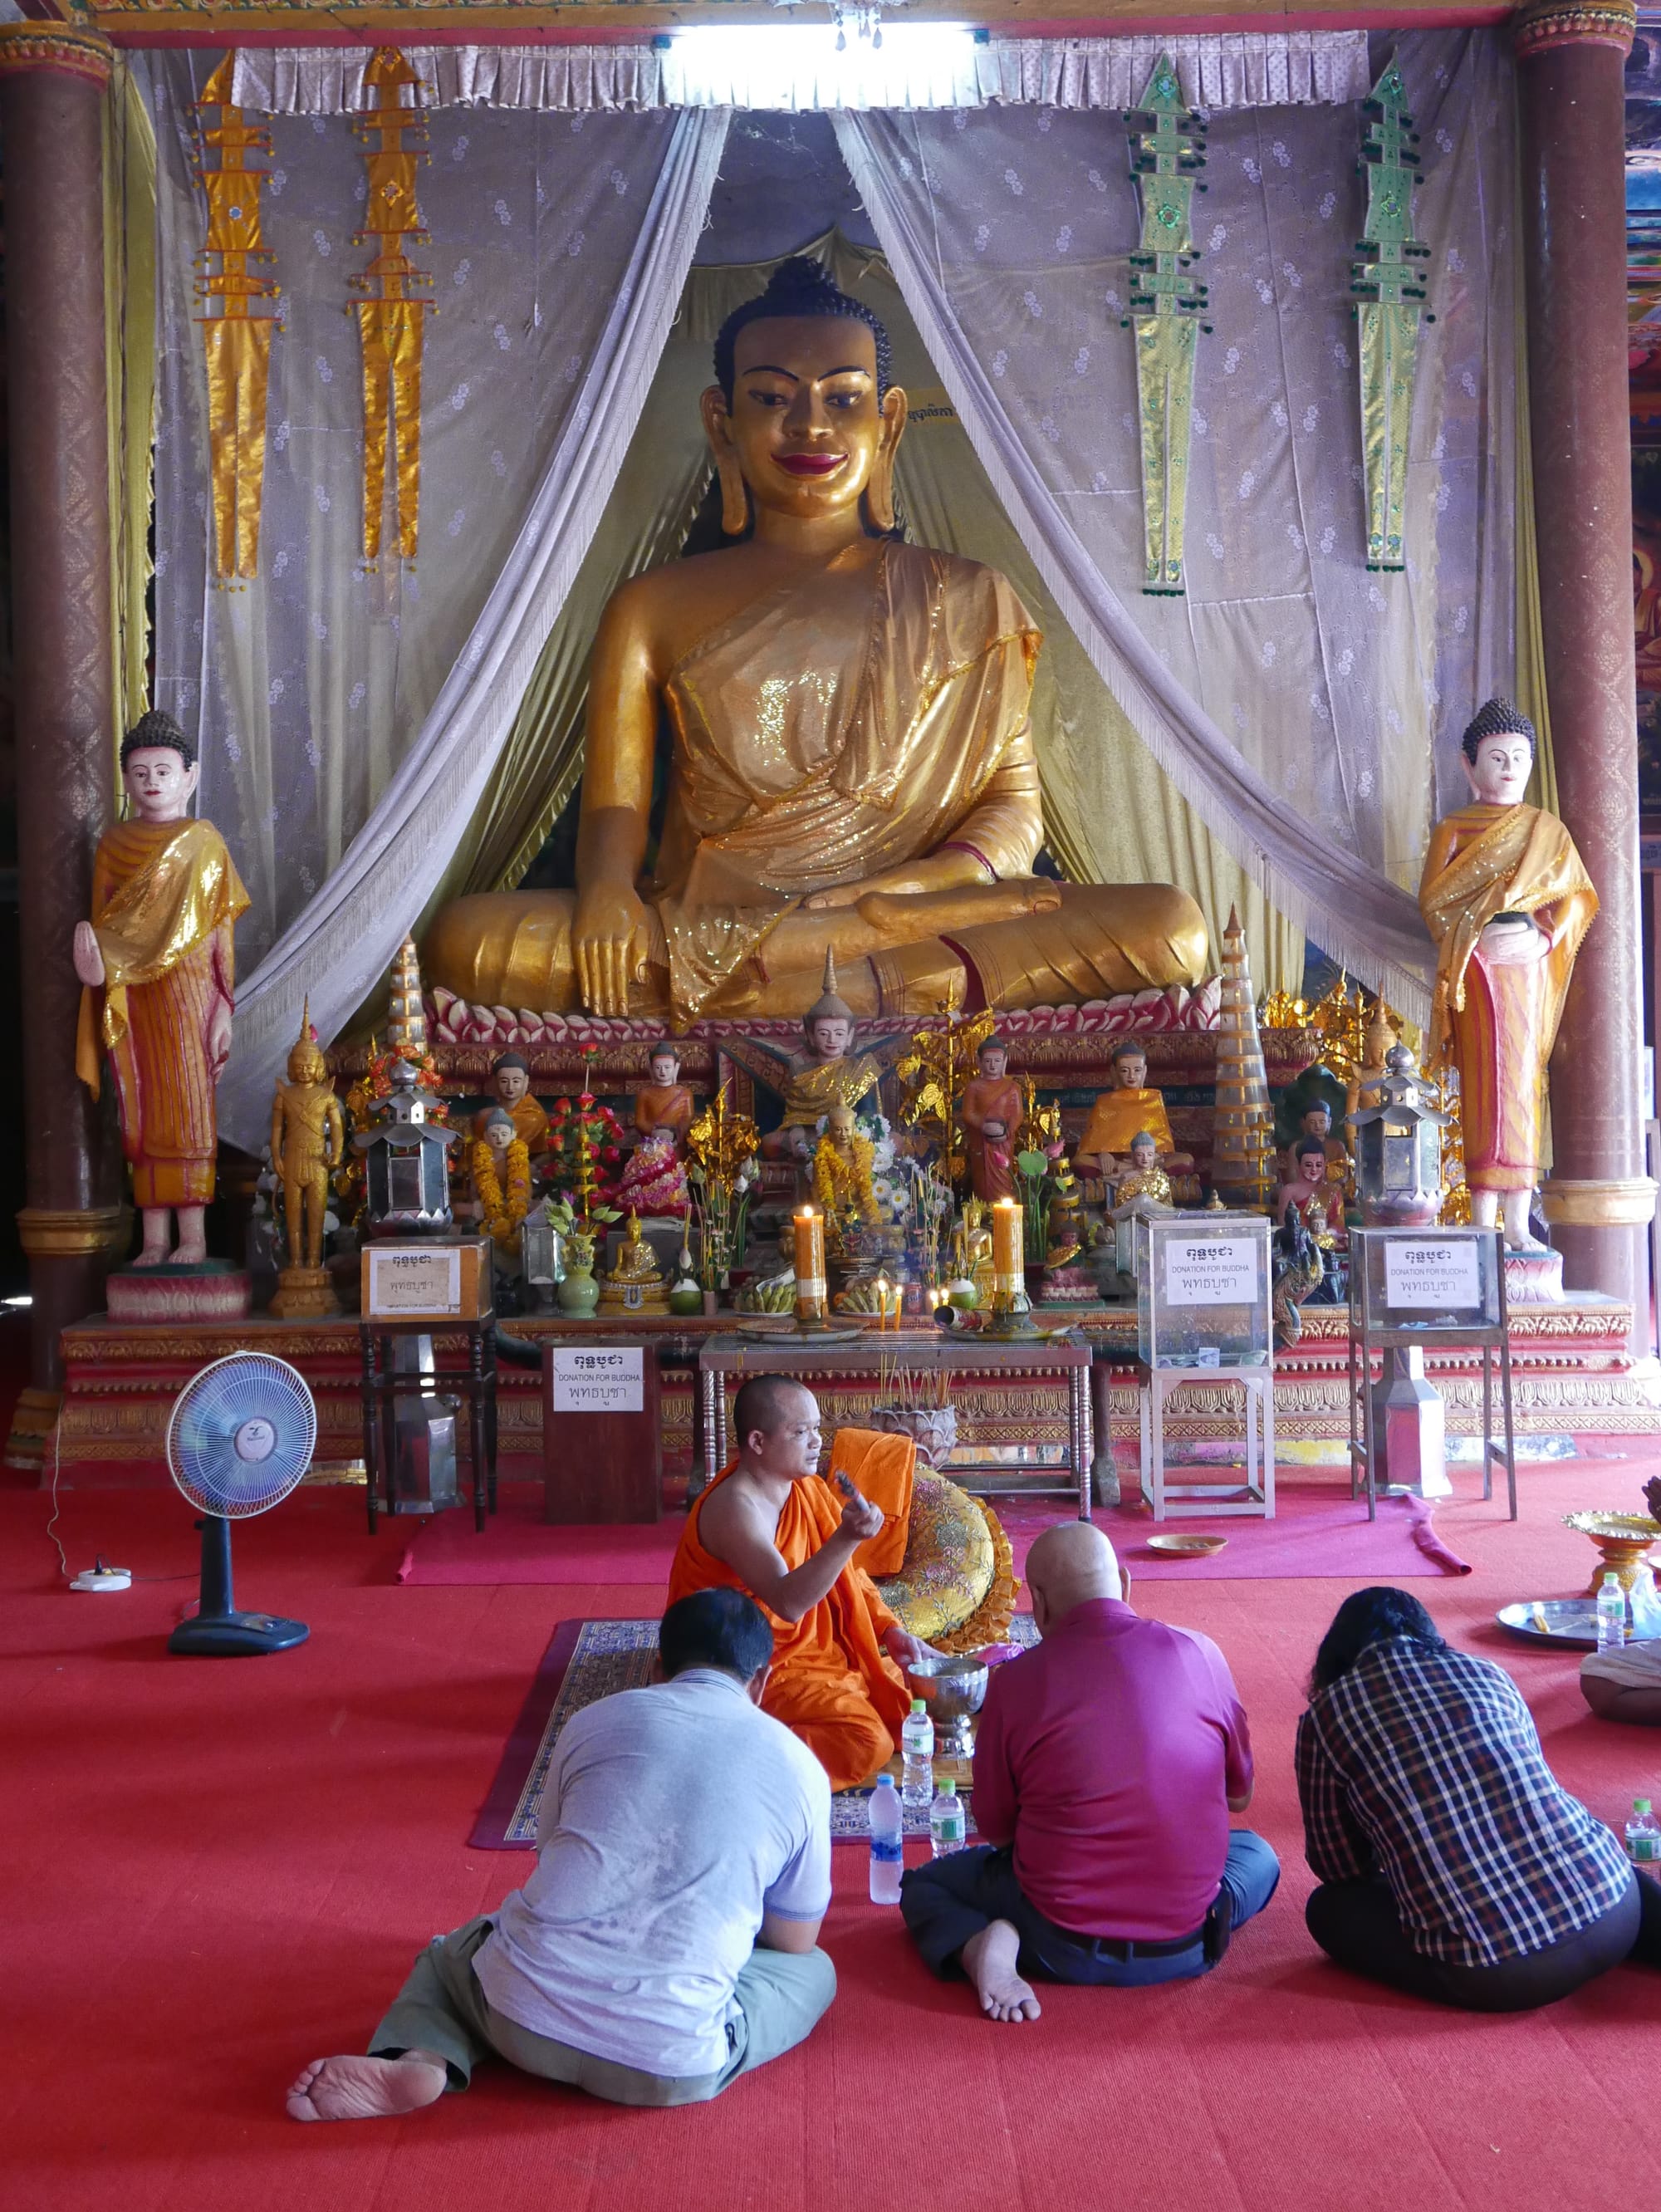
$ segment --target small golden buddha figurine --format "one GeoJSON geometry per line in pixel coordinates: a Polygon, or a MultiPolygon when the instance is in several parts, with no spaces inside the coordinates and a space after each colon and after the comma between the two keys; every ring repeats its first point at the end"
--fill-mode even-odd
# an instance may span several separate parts
{"type": "Polygon", "coordinates": [[[764,1155],[774,1158],[787,1156],[805,1163],[812,1151],[817,1124],[840,1107],[852,1113],[876,1088],[882,1073],[881,1063],[871,1055],[853,1050],[857,1030],[853,1011],[838,994],[834,952],[826,951],[821,994],[802,1018],[805,1048],[790,1060],[785,1091],[781,1127],[761,1140],[764,1155]]]}
{"type": "Polygon", "coordinates": [[[987,1208],[979,1198],[966,1200],[953,1240],[955,1273],[959,1279],[973,1282],[981,1305],[989,1307],[994,1287],[993,1240],[991,1228],[985,1219],[987,1208]]]}
{"type": "Polygon", "coordinates": [[[831,1108],[825,1133],[820,1138],[813,1157],[814,1199],[823,1212],[833,1236],[850,1225],[870,1228],[879,1225],[882,1216],[873,1187],[874,1143],[857,1128],[852,1107],[840,1103],[831,1108]]]}
{"type": "Polygon", "coordinates": [[[1428,1065],[1447,1049],[1459,1071],[1464,1167],[1476,1223],[1491,1228],[1502,1214],[1506,1243],[1528,1248],[1531,1199],[1541,1173],[1548,1066],[1579,948],[1599,908],[1597,893],[1567,829],[1555,816],[1522,802],[1534,760],[1535,732],[1528,719],[1505,701],[1491,698],[1473,719],[1462,738],[1463,764],[1474,803],[1440,820],[1433,831],[1419,892],[1421,909],[1438,950],[1428,1065]]]}
{"type": "Polygon", "coordinates": [[[344,1119],[321,1050],[311,1036],[308,1000],[302,1016],[300,1036],[288,1057],[288,1079],[276,1084],[270,1133],[272,1170],[281,1188],[289,1263],[282,1270],[270,1310],[280,1318],[312,1318],[339,1310],[322,1259],[330,1174],[342,1162],[345,1142],[344,1119]]]}
{"type": "Polygon", "coordinates": [[[1087,1127],[1076,1149],[1076,1159],[1085,1172],[1112,1182],[1139,1133],[1151,1133],[1163,1164],[1184,1173],[1192,1169],[1192,1157],[1176,1149],[1162,1093],[1147,1085],[1148,1066],[1145,1048],[1128,1038],[1115,1047],[1112,1057],[1112,1087],[1097,1097],[1087,1127]]]}
{"type": "Polygon", "coordinates": [[[1083,1245],[1082,1194],[1069,1160],[1064,1155],[1057,1159],[1051,1170],[1052,1188],[1048,1207],[1046,1249],[1044,1265],[1046,1271],[1054,1272],[1068,1266],[1078,1255],[1083,1245]]]}
{"type": "Polygon", "coordinates": [[[1159,1162],[1156,1140],[1152,1132],[1143,1130],[1135,1133],[1129,1147],[1129,1164],[1118,1175],[1112,1185],[1115,1217],[1137,1200],[1151,1200],[1161,1209],[1170,1209],[1173,1203],[1173,1188],[1171,1177],[1159,1162]]]}
{"type": "Polygon", "coordinates": [[[664,1280],[655,1253],[642,1235],[639,1214],[632,1212],[613,1267],[603,1279],[597,1310],[601,1313],[669,1313],[669,1286],[664,1280]]]}
{"type": "Polygon", "coordinates": [[[1381,1099],[1378,1086],[1388,1073],[1387,1054],[1398,1041],[1397,1033],[1381,999],[1376,1001],[1365,1033],[1362,1065],[1352,1077],[1346,1089],[1346,1115],[1354,1115],[1359,1109],[1376,1106],[1381,1099]]]}
{"type": "Polygon", "coordinates": [[[935,1013],[943,1000],[1027,1008],[1200,980],[1208,962],[1204,924],[1194,900],[1173,887],[1059,884],[1031,873],[1044,834],[1029,702],[1040,634],[1006,579],[976,562],[907,542],[897,528],[892,479],[907,401],[891,379],[888,336],[867,305],[839,291],[819,264],[797,256],[723,324],[701,413],[718,473],[722,548],[674,561],[626,582],[609,600],[594,644],[574,893],[493,893],[453,902],[437,916],[424,957],[428,975],[470,1003],[674,1018],[787,1014],[803,1003],[828,946],[857,1012],[935,1013]],[[674,747],[655,872],[644,885],[658,732],[668,723],[674,747]]]}
{"type": "MultiPolygon", "coordinates": [[[[530,1093],[529,1065],[520,1054],[510,1051],[499,1056],[492,1066],[491,1087],[497,1107],[506,1113],[532,1158],[546,1150],[549,1123],[546,1111],[530,1093]]],[[[486,1105],[472,1116],[471,1133],[476,1139],[484,1135],[486,1123],[495,1109],[486,1105]]]]}
{"type": "Polygon", "coordinates": [[[667,1135],[677,1156],[684,1146],[694,1111],[692,1091],[680,1082],[681,1052],[673,1041],[664,1040],[653,1044],[649,1057],[651,1080],[635,1094],[633,1121],[637,1144],[643,1144],[655,1135],[667,1135]]]}

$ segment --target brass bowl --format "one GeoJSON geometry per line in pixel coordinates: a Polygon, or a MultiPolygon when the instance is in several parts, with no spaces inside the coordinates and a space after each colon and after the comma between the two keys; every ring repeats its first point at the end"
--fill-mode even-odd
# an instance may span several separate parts
{"type": "Polygon", "coordinates": [[[1646,1555],[1661,1535],[1661,1523],[1648,1516],[1606,1510],[1580,1510],[1564,1516],[1564,1525],[1589,1537],[1599,1553],[1599,1562],[1585,1595],[1595,1599],[1606,1573],[1615,1571],[1623,1590],[1629,1592],[1639,1572],[1645,1570],[1646,1555]]]}
{"type": "Polygon", "coordinates": [[[969,1756],[973,1750],[972,1717],[981,1710],[989,1681],[989,1665],[979,1652],[926,1657],[906,1666],[905,1671],[912,1693],[923,1699],[937,1730],[940,1752],[948,1756],[969,1756]]]}
{"type": "Polygon", "coordinates": [[[1191,1534],[1157,1534],[1147,1537],[1148,1548],[1167,1556],[1179,1558],[1209,1558],[1218,1554],[1225,1548],[1228,1539],[1222,1535],[1191,1534]]]}

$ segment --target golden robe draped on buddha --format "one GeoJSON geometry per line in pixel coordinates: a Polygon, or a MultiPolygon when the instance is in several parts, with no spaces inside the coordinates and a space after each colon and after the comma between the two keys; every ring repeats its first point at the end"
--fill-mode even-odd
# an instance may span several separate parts
{"type": "Polygon", "coordinates": [[[1555,816],[1532,806],[1474,803],[1444,818],[1433,833],[1420,891],[1421,910],[1439,950],[1428,1060],[1432,1063],[1449,1047],[1462,1080],[1460,1106],[1467,1180],[1473,1188],[1502,1191],[1532,1188],[1541,1164],[1548,1068],[1576,954],[1598,907],[1597,894],[1568,832],[1555,816]],[[1491,961],[1478,942],[1486,924],[1504,914],[1528,914],[1551,940],[1545,957],[1525,964],[1491,961]]]}
{"type": "Polygon", "coordinates": [[[152,823],[136,819],[118,823],[100,840],[94,861],[91,921],[106,972],[103,987],[82,991],[76,1049],[76,1073],[96,1096],[100,1087],[100,1045],[110,1056],[118,1087],[124,1152],[131,1168],[135,1202],[141,1207],[205,1205],[214,1195],[216,1153],[215,1073],[209,1056],[207,1031],[221,987],[227,994],[233,981],[233,925],[250,902],[222,839],[210,823],[194,820],[152,823]]]}

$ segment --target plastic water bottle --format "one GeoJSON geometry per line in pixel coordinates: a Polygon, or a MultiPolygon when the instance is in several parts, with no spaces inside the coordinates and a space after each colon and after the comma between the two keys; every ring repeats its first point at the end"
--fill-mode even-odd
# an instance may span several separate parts
{"type": "Polygon", "coordinates": [[[1596,1601],[1597,1647],[1599,1650],[1623,1648],[1625,1644],[1626,1600],[1618,1576],[1612,1571],[1606,1572],[1596,1601]]]}
{"type": "Polygon", "coordinates": [[[880,1778],[868,1802],[870,1841],[870,1896],[873,1903],[889,1905],[900,1903],[903,1864],[903,1811],[892,1778],[885,1773],[880,1778]]]}
{"type": "Polygon", "coordinates": [[[1634,1801],[1632,1814],[1625,1825],[1625,1842],[1628,1856],[1634,1865],[1648,1867],[1661,1866],[1661,1828],[1653,1815],[1651,1799],[1640,1796],[1634,1801]]]}
{"type": "Polygon", "coordinates": [[[902,1725],[903,1765],[900,1790],[903,1806],[924,1813],[930,1806],[933,1794],[934,1728],[923,1698],[912,1698],[910,1711],[902,1725]]]}
{"type": "Polygon", "coordinates": [[[930,1809],[930,1825],[932,1857],[937,1858],[964,1848],[966,1841],[966,1812],[962,1801],[958,1797],[955,1780],[944,1778],[930,1809]]]}

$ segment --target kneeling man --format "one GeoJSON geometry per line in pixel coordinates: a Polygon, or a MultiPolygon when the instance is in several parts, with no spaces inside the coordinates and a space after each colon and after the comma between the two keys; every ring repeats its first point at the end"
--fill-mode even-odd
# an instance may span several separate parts
{"type": "Polygon", "coordinates": [[[662,2106],[701,2102],[806,2038],[834,1996],[835,1972],[815,1943],[829,1898],[829,1791],[821,1768],[786,1730],[759,1711],[773,1639],[759,1609],[740,1593],[713,1589],[669,1607],[659,1633],[664,1684],[613,1695],[577,1712],[559,1735],[541,1804],[537,1869],[496,1911],[431,1942],[371,2040],[368,2057],[333,2057],[308,2064],[288,2093],[288,2112],[303,2122],[403,2114],[467,2087],[474,2064],[494,2052],[525,2071],[622,2105],[662,2106]]]}
{"type": "Polygon", "coordinates": [[[1025,1974],[1069,1983],[1137,1986],[1203,1975],[1222,1957],[1231,1932],[1267,1905],[1280,1876],[1274,1850],[1253,1832],[1228,1826],[1251,1800],[1253,1769],[1246,1717],[1223,1656],[1206,1637],[1137,1617],[1125,1602],[1112,1544],[1089,1523],[1074,1522],[1047,1529],[1033,1546],[1025,1571],[1041,1644],[992,1672],[979,1727],[973,1773],[973,1814],[987,1844],[911,1869],[903,1878],[901,1910],[925,1960],[942,1976],[962,1970],[992,2020],[1018,2022],[1037,2018],[1040,2008],[1025,1974]]]}
{"type": "Polygon", "coordinates": [[[930,1649],[906,1632],[854,1559],[860,1547],[884,1533],[883,1512],[833,1467],[834,1489],[817,1474],[822,1437],[818,1406],[810,1390],[780,1376],[753,1376],[739,1389],[733,1411],[738,1457],[693,1504],[670,1574],[670,1600],[719,1584],[743,1589],[763,1607],[773,1629],[776,1652],[762,1709],[786,1724],[818,1758],[836,1790],[865,1783],[892,1755],[911,1701],[900,1668],[930,1649]]]}

